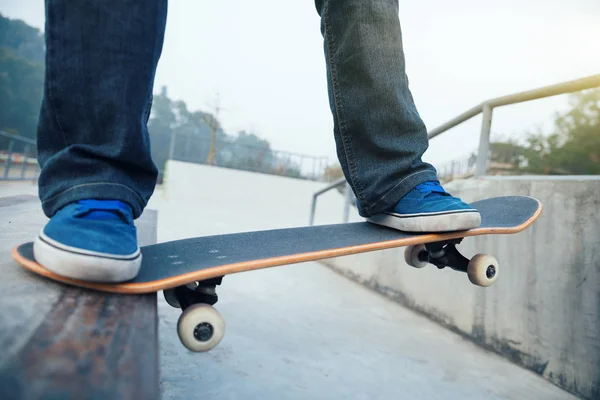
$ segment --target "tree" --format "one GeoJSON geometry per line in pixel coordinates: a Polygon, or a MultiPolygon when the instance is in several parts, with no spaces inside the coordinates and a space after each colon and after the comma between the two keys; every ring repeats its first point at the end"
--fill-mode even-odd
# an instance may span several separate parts
{"type": "MultiPolygon", "coordinates": [[[[36,131],[42,96],[44,77],[44,44],[43,37],[39,30],[29,26],[22,21],[7,19],[0,14],[0,130],[34,139],[36,135],[36,131]]],[[[0,139],[0,149],[6,148],[8,141],[0,139]]]]}
{"type": "Polygon", "coordinates": [[[44,63],[45,51],[45,47],[43,34],[36,28],[30,26],[21,20],[14,20],[4,17],[0,12],[0,47],[5,47],[14,51],[15,56],[40,64],[44,63]]]}
{"type": "Polygon", "coordinates": [[[517,143],[515,140],[511,140],[504,142],[494,142],[490,143],[490,161],[493,162],[503,164],[510,164],[517,168],[523,161],[525,148],[517,143]]]}
{"type": "Polygon", "coordinates": [[[526,153],[527,165],[524,169],[527,173],[550,174],[571,174],[576,175],[600,173],[600,89],[595,89],[576,93],[571,95],[569,101],[571,108],[567,112],[556,114],[554,131],[549,135],[530,135],[527,139],[527,149],[526,153]]]}
{"type": "Polygon", "coordinates": [[[557,117],[556,122],[557,133],[556,144],[561,150],[557,152],[556,162],[558,167],[572,174],[600,174],[600,89],[577,93],[571,96],[570,102],[573,107],[570,111],[557,117]]]}
{"type": "Polygon", "coordinates": [[[167,87],[162,87],[159,94],[154,95],[151,112],[148,124],[148,129],[150,138],[152,158],[160,170],[162,171],[171,151],[173,130],[176,125],[176,118],[172,106],[172,102],[167,95],[167,87]]]}
{"type": "MultiPolygon", "coordinates": [[[[270,173],[278,172],[290,176],[300,176],[300,168],[291,161],[288,155],[284,158],[272,150],[268,141],[262,139],[256,134],[242,131],[237,136],[226,134],[219,119],[219,107],[218,102],[212,114],[201,110],[190,111],[184,101],[175,101],[169,98],[166,86],[153,96],[153,103],[147,125],[151,143],[152,158],[160,170],[164,170],[165,163],[170,158],[174,159],[270,173]]],[[[44,83],[44,68],[45,46],[42,33],[22,21],[5,18],[0,13],[0,130],[35,139],[44,83]]],[[[0,138],[0,150],[6,149],[9,140],[0,138]]]]}
{"type": "Polygon", "coordinates": [[[173,101],[168,96],[166,87],[162,87],[159,93],[154,96],[152,108],[148,124],[148,129],[151,140],[152,157],[160,170],[164,170],[166,161],[171,159],[267,173],[274,173],[292,177],[301,177],[300,166],[294,163],[289,159],[289,155],[281,156],[276,152],[272,150],[269,142],[254,133],[241,130],[236,136],[225,133],[217,115],[199,110],[195,111],[190,111],[184,101],[173,101]]]}
{"type": "Polygon", "coordinates": [[[511,163],[515,173],[551,175],[563,175],[570,174],[575,175],[600,174],[600,89],[593,89],[572,94],[569,99],[570,109],[563,113],[556,113],[553,132],[549,134],[539,133],[534,134],[530,133],[526,136],[525,142],[522,146],[515,141],[499,141],[490,144],[490,162],[511,163]]]}

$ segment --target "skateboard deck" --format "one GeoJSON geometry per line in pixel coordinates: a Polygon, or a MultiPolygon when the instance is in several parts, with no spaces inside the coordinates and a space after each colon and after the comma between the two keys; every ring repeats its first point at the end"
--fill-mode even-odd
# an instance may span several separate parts
{"type": "Polygon", "coordinates": [[[168,304],[182,310],[177,326],[178,335],[184,347],[195,352],[206,352],[218,345],[224,336],[225,320],[213,306],[218,300],[215,287],[221,284],[224,276],[241,272],[405,246],[405,261],[411,266],[419,268],[432,264],[441,269],[447,267],[466,273],[473,285],[490,286],[498,277],[498,262],[491,256],[478,254],[469,260],[460,254],[456,247],[462,239],[472,236],[519,233],[529,226],[541,215],[542,205],[535,197],[508,196],[487,199],[471,203],[481,212],[482,226],[471,230],[442,233],[408,233],[367,222],[302,227],[218,235],[179,240],[141,247],[142,263],[138,276],[129,282],[108,284],[79,281],[55,274],[35,262],[32,242],[21,244],[13,249],[12,256],[24,268],[47,278],[67,284],[101,291],[128,294],[152,293],[162,290],[168,304]]]}
{"type": "Polygon", "coordinates": [[[487,199],[471,203],[482,215],[481,226],[472,230],[428,234],[408,233],[366,222],[301,227],[208,236],[166,242],[142,247],[142,264],[138,277],[123,283],[99,283],[79,281],[57,275],[36,263],[33,254],[33,242],[25,243],[13,249],[12,256],[20,265],[33,272],[63,283],[108,292],[140,294],[154,292],[209,279],[247,271],[386,249],[449,241],[473,236],[495,234],[513,234],[524,230],[538,218],[542,209],[541,203],[535,198],[520,196],[508,196],[487,199]]]}

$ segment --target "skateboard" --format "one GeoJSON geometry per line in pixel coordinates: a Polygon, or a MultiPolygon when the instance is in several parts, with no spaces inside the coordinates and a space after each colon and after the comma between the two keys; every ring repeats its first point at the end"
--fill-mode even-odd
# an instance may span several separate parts
{"type": "Polygon", "coordinates": [[[35,262],[32,242],[21,244],[13,249],[12,256],[24,268],[47,278],[67,284],[100,291],[127,294],[138,294],[162,291],[168,304],[182,310],[177,327],[179,337],[183,345],[191,351],[202,352],[214,348],[224,336],[225,321],[213,306],[218,300],[216,289],[226,275],[272,267],[400,247],[405,247],[404,258],[409,267],[422,268],[430,263],[440,269],[447,267],[466,273],[471,283],[484,287],[492,285],[498,279],[499,263],[491,255],[477,254],[470,260],[459,253],[456,246],[465,238],[473,236],[518,233],[530,226],[541,215],[542,205],[536,198],[522,196],[491,197],[471,204],[481,212],[482,226],[471,230],[424,234],[403,232],[368,222],[361,222],[280,229],[207,236],[166,242],[142,247],[142,264],[138,277],[123,283],[100,283],[79,281],[55,274],[35,262]]]}

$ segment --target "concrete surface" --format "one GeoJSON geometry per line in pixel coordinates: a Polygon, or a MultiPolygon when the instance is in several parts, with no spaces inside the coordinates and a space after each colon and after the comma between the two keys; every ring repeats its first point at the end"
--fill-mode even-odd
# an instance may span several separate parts
{"type": "Polygon", "coordinates": [[[27,195],[38,196],[38,187],[35,182],[29,181],[0,181],[0,198],[4,198],[12,196],[23,195],[27,195]]]}
{"type": "Polygon", "coordinates": [[[186,351],[177,339],[176,326],[179,311],[159,302],[159,326],[163,399],[205,398],[222,400],[227,399],[358,399],[473,399],[571,399],[575,398],[530,372],[522,369],[427,320],[315,263],[306,263],[226,277],[218,291],[220,299],[216,306],[226,320],[226,334],[220,345],[208,353],[196,354],[186,351]]]}
{"type": "MultiPolygon", "coordinates": [[[[13,354],[19,351],[40,324],[56,302],[61,293],[51,285],[44,285],[41,281],[27,279],[27,272],[15,265],[10,253],[13,247],[22,242],[31,240],[41,225],[38,212],[42,209],[32,196],[18,203],[0,207],[0,243],[2,251],[0,258],[0,264],[2,268],[2,279],[0,279],[0,290],[2,301],[0,309],[0,346],[2,353],[0,360],[0,369],[6,368],[5,364],[13,354]],[[29,294],[25,302],[24,295],[29,294]]],[[[7,197],[0,185],[0,199],[7,197]]]]}
{"type": "MultiPolygon", "coordinates": [[[[216,306],[226,320],[226,335],[220,345],[209,353],[199,354],[188,352],[177,338],[176,325],[180,311],[167,305],[162,296],[158,295],[161,381],[162,398],[167,399],[197,398],[226,399],[499,399],[571,399],[575,398],[537,375],[475,345],[462,337],[317,263],[305,263],[226,277],[218,292],[220,299],[216,306]]],[[[148,208],[159,210],[158,241],[235,231],[307,225],[311,196],[322,184],[237,171],[174,163],[169,168],[169,182],[152,197],[148,208]]],[[[331,191],[318,202],[316,223],[341,222],[343,196],[331,191]]],[[[35,186],[19,183],[0,184],[0,196],[38,192],[35,186]]],[[[8,226],[4,215],[2,229],[12,229],[11,240],[21,241],[22,229],[8,226]]],[[[5,307],[1,321],[24,321],[18,313],[7,314],[5,307]]],[[[45,302],[21,303],[24,309],[43,310],[45,302]]],[[[375,269],[376,265],[364,264],[365,271],[375,269]]],[[[353,211],[350,220],[360,220],[353,211]]]]}
{"type": "MultiPolygon", "coordinates": [[[[0,399],[63,399],[80,398],[84,389],[88,398],[136,398],[153,399],[158,390],[157,320],[156,295],[132,296],[107,295],[70,287],[36,276],[18,265],[11,257],[11,251],[16,245],[33,240],[47,220],[43,214],[38,197],[27,193],[31,186],[14,183],[0,186],[0,344],[0,399]],[[115,371],[114,365],[124,366],[115,371]]],[[[156,242],[156,212],[147,209],[137,221],[139,243],[144,246],[156,242]]]]}
{"type": "MultiPolygon", "coordinates": [[[[226,320],[226,334],[220,345],[209,353],[197,354],[186,351],[177,338],[176,324],[181,311],[168,306],[160,293],[159,302],[162,390],[164,399],[198,398],[225,399],[399,399],[568,399],[575,398],[531,372],[516,366],[386,298],[346,279],[317,263],[305,263],[226,277],[218,291],[220,299],[216,306],[226,320]]],[[[157,192],[148,206],[159,210],[159,242],[193,236],[303,225],[307,224],[312,193],[324,184],[245,172],[171,162],[164,192],[157,192]]],[[[333,190],[318,201],[316,223],[341,222],[343,197],[333,190]]],[[[365,271],[377,266],[365,264],[365,271]]],[[[360,220],[354,212],[350,220],[360,220]]]]}
{"type": "Polygon", "coordinates": [[[535,196],[544,204],[542,216],[530,229],[515,235],[468,238],[458,248],[468,257],[480,252],[494,255],[500,263],[499,279],[491,288],[472,287],[465,274],[447,269],[440,271],[431,265],[421,270],[410,268],[404,263],[403,248],[327,260],[326,264],[346,275],[470,338],[480,345],[502,354],[510,360],[542,375],[555,384],[583,398],[600,399],[600,215],[600,181],[599,177],[539,178],[522,177],[496,178],[452,182],[446,188],[467,201],[510,194],[535,196]]]}

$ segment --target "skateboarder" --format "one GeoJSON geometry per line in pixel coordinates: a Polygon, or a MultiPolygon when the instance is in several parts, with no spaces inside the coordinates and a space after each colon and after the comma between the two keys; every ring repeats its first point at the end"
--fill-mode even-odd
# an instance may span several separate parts
{"type": "MultiPolygon", "coordinates": [[[[150,111],[155,70],[161,53],[167,13],[167,0],[115,0],[95,1],[46,0],[46,76],[38,130],[38,155],[41,168],[39,194],[44,212],[50,219],[34,242],[36,261],[54,272],[77,279],[114,282],[129,280],[137,274],[142,260],[133,222],[142,212],[155,188],[157,169],[151,157],[149,139],[146,125],[150,111]]],[[[479,212],[446,192],[438,182],[436,169],[421,160],[428,144],[426,128],[415,107],[406,75],[397,0],[316,0],[315,4],[321,20],[330,104],[334,122],[334,136],[342,169],[357,198],[359,214],[365,218],[378,217],[380,222],[397,229],[413,231],[461,230],[480,226],[479,212]]]]}

